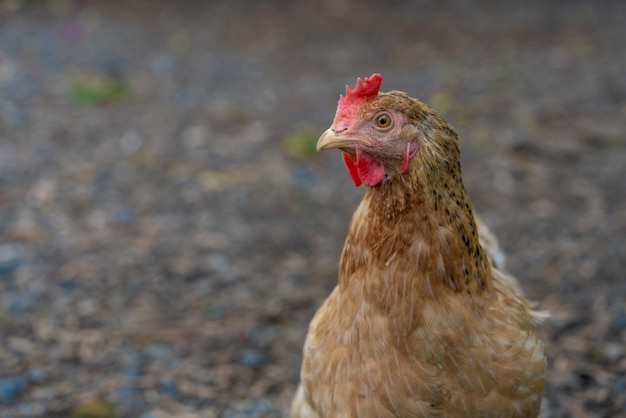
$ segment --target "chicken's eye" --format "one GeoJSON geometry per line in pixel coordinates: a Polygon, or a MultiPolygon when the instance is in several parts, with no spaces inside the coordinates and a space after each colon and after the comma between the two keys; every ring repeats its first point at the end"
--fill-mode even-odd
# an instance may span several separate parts
{"type": "Polygon", "coordinates": [[[387,113],[381,113],[377,115],[376,116],[374,120],[376,128],[380,130],[386,130],[390,128],[392,124],[392,117],[387,113]]]}

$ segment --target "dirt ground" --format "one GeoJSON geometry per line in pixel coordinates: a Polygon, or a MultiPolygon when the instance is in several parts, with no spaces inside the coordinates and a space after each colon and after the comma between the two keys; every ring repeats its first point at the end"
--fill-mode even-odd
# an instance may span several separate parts
{"type": "Polygon", "coordinates": [[[620,1],[359,1],[112,1],[108,2],[4,0],[0,2],[0,417],[147,418],[184,417],[284,417],[297,383],[301,351],[309,319],[336,282],[337,262],[350,216],[364,191],[352,186],[337,153],[311,153],[311,144],[332,120],[338,95],[358,77],[381,72],[384,90],[401,89],[429,103],[445,115],[460,133],[465,182],[474,204],[508,253],[507,264],[528,295],[553,316],[539,329],[550,358],[542,417],[626,417],[626,24],[626,2],[620,1]]]}

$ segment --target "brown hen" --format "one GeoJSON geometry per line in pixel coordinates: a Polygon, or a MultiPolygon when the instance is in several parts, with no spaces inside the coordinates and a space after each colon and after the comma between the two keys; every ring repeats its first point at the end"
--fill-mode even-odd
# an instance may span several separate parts
{"type": "Polygon", "coordinates": [[[369,187],[352,218],[340,261],[338,284],[311,321],[304,348],[301,381],[292,406],[292,417],[537,417],[541,406],[546,360],[534,327],[543,315],[532,310],[514,278],[501,270],[501,258],[496,239],[474,215],[462,181],[457,134],[444,119],[428,106],[400,91],[379,92],[382,76],[375,74],[341,96],[333,124],[318,140],[318,150],[338,148],[342,151],[344,162],[355,184],[369,187]]]}

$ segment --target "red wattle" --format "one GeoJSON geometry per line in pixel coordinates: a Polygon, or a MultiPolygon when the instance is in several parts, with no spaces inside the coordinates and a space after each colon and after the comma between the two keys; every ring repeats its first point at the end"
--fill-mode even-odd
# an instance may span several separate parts
{"type": "Polygon", "coordinates": [[[349,154],[344,151],[342,155],[343,160],[349,174],[352,179],[355,186],[357,187],[363,184],[370,187],[376,186],[378,184],[385,178],[385,170],[382,164],[376,160],[369,154],[361,150],[357,149],[356,154],[356,160],[349,154]]]}
{"type": "Polygon", "coordinates": [[[348,172],[356,187],[360,186],[362,183],[361,179],[358,173],[357,164],[350,154],[346,153],[347,152],[342,152],[342,156],[343,160],[348,172]]]}
{"type": "Polygon", "coordinates": [[[385,178],[385,170],[382,164],[376,160],[369,154],[361,150],[357,149],[356,153],[357,159],[356,163],[358,175],[362,183],[370,187],[376,186],[378,184],[385,178]]]}

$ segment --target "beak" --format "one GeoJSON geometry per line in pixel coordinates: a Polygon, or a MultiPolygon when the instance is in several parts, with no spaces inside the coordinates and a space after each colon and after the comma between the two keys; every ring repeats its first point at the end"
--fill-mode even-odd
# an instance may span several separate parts
{"type": "Polygon", "coordinates": [[[317,151],[325,150],[329,149],[344,148],[353,145],[356,141],[352,139],[347,138],[336,133],[335,129],[331,127],[322,134],[318,140],[316,147],[317,151]]]}

